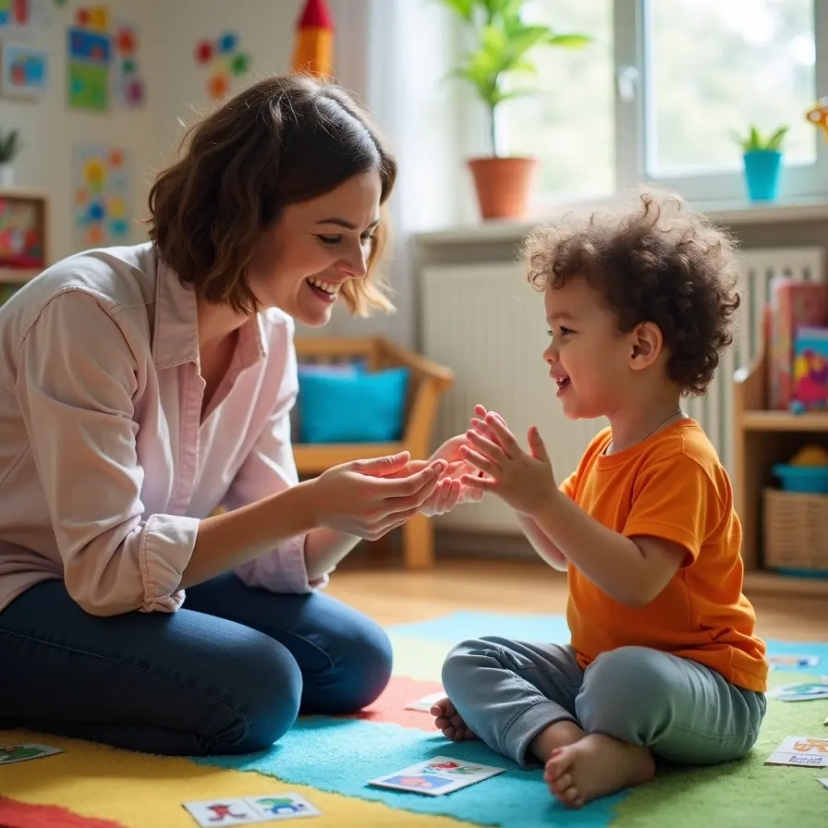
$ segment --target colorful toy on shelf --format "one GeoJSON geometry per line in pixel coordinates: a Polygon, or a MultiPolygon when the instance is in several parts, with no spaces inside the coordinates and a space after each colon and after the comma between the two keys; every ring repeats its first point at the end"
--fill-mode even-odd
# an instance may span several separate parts
{"type": "Polygon", "coordinates": [[[828,411],[828,327],[802,327],[797,329],[795,339],[792,384],[791,409],[796,413],[802,413],[806,411],[828,411]]]}
{"type": "Polygon", "coordinates": [[[791,459],[789,465],[795,467],[828,467],[828,450],[819,445],[813,444],[809,444],[800,449],[791,459]]]}
{"type": "Polygon", "coordinates": [[[813,444],[806,446],[799,450],[787,464],[776,464],[773,468],[773,473],[779,480],[783,491],[818,494],[828,494],[828,451],[818,445],[813,444]]]}
{"type": "Polygon", "coordinates": [[[814,107],[806,113],[807,120],[822,131],[824,138],[828,143],[828,97],[822,97],[815,103],[814,107]]]}
{"type": "Polygon", "coordinates": [[[828,285],[784,276],[777,276],[770,281],[770,326],[768,364],[768,408],[775,410],[797,410],[798,406],[794,407],[793,380],[796,332],[801,328],[828,325],[828,285]]]}

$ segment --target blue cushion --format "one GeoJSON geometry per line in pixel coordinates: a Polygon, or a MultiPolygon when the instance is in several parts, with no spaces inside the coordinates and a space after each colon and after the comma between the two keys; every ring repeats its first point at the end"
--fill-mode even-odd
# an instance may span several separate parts
{"type": "Polygon", "coordinates": [[[329,443],[390,442],[399,441],[403,434],[406,402],[410,372],[408,368],[396,368],[376,372],[352,371],[321,371],[317,368],[300,367],[299,372],[299,442],[320,444],[329,443]]]}

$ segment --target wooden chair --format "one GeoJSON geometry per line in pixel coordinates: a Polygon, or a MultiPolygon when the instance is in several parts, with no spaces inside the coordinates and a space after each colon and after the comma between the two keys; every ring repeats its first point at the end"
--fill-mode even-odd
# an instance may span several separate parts
{"type": "MultiPolygon", "coordinates": [[[[391,443],[313,444],[294,443],[293,449],[298,472],[301,478],[312,477],[335,465],[358,459],[378,457],[407,450],[414,459],[426,459],[432,451],[432,438],[440,397],[454,380],[453,371],[416,353],[382,338],[299,338],[295,342],[299,364],[334,364],[364,359],[367,370],[372,371],[395,367],[408,367],[411,373],[404,430],[401,441],[391,443]]],[[[434,539],[433,528],[428,518],[418,515],[403,525],[403,558],[406,569],[432,568],[434,561],[434,539]]],[[[301,419],[301,400],[298,415],[301,419]]]]}

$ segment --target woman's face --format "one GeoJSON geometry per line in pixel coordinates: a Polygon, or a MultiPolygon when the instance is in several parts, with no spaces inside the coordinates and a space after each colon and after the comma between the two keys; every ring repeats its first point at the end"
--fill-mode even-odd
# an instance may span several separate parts
{"type": "Polygon", "coordinates": [[[353,176],[330,192],[311,200],[289,205],[276,225],[262,234],[255,244],[249,270],[250,287],[263,307],[277,307],[305,325],[317,327],[327,323],[341,288],[350,279],[361,279],[366,276],[368,259],[372,248],[372,238],[380,219],[381,180],[377,170],[353,176]]]}

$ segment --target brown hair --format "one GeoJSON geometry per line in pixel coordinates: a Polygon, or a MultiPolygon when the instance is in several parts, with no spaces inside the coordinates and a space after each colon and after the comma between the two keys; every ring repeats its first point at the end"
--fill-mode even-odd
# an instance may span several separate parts
{"type": "Polygon", "coordinates": [[[597,213],[587,218],[571,216],[549,227],[536,229],[524,242],[522,254],[528,269],[528,280],[539,289],[558,288],[574,277],[584,277],[600,292],[617,315],[620,332],[628,332],[644,321],[652,322],[660,328],[668,355],[667,369],[670,379],[680,385],[684,394],[702,395],[713,377],[721,354],[732,342],[731,326],[741,299],[736,291],[739,275],[734,239],[704,216],[686,209],[679,197],[645,191],[636,208],[619,215],[597,213]]]}
{"type": "MultiPolygon", "coordinates": [[[[177,273],[182,283],[192,285],[199,296],[212,303],[226,303],[239,313],[254,313],[259,307],[246,279],[253,246],[260,233],[277,222],[286,206],[325,194],[356,174],[377,169],[381,179],[381,203],[387,202],[396,178],[396,163],[359,105],[346,91],[332,83],[305,75],[274,76],[254,84],[188,130],[180,146],[188,145],[186,153],[158,176],[149,194],[150,234],[162,259],[177,273]]],[[[387,216],[383,216],[372,245],[366,278],[346,281],[341,293],[350,312],[364,317],[372,309],[392,310],[386,287],[376,269],[387,241],[387,216]]]]}

